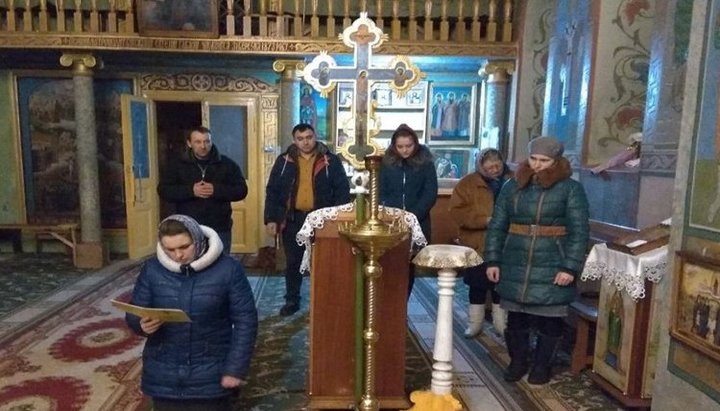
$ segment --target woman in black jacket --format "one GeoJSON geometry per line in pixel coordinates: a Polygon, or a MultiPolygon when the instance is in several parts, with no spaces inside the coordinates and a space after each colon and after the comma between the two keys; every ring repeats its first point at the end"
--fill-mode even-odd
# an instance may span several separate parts
{"type": "MultiPolygon", "coordinates": [[[[380,201],[385,206],[400,208],[412,213],[416,216],[428,243],[431,241],[431,228],[430,211],[437,199],[438,183],[432,155],[429,149],[425,146],[420,144],[416,132],[406,124],[401,124],[393,133],[390,144],[383,158],[380,171],[380,201]]],[[[414,267],[411,263],[408,296],[412,290],[414,279],[414,267]]]]}

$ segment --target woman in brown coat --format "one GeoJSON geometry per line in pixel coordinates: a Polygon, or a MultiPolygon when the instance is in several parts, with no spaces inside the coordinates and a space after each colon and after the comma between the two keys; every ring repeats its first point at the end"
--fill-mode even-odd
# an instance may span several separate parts
{"type": "MultiPolygon", "coordinates": [[[[485,234],[489,222],[492,215],[495,199],[502,186],[512,175],[499,151],[491,148],[481,151],[477,158],[476,167],[476,172],[465,176],[458,182],[451,195],[449,212],[459,227],[459,238],[460,244],[472,248],[481,254],[484,248],[485,234]]],[[[469,287],[469,325],[465,332],[465,337],[473,337],[481,331],[485,313],[484,308],[487,292],[491,290],[493,305],[492,315],[495,328],[502,334],[504,330],[505,316],[499,305],[499,297],[494,290],[494,284],[490,282],[485,274],[486,266],[482,265],[468,268],[464,272],[464,281],[469,287]]]]}

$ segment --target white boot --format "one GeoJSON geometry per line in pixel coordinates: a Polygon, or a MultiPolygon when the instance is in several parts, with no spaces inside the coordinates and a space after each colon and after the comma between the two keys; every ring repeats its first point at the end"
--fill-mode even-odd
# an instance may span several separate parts
{"type": "Polygon", "coordinates": [[[503,335],[506,327],[507,319],[506,311],[501,308],[500,304],[492,304],[492,313],[493,325],[500,335],[503,335]]]}
{"type": "Polygon", "coordinates": [[[484,305],[480,304],[470,304],[468,314],[468,327],[465,331],[464,336],[467,338],[471,338],[477,335],[481,332],[484,319],[484,305]]]}

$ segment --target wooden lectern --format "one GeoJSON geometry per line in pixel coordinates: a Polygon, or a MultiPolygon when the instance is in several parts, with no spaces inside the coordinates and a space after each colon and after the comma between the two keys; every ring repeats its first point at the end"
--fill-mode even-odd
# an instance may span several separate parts
{"type": "MultiPolygon", "coordinates": [[[[336,220],[326,220],[323,228],[316,230],[312,253],[311,289],[310,294],[310,353],[308,383],[309,409],[352,409],[355,404],[354,390],[355,384],[355,257],[352,253],[352,244],[338,234],[337,223],[341,221],[354,221],[354,213],[341,212],[336,220]]],[[[405,391],[405,364],[407,296],[410,240],[406,240],[387,252],[380,260],[383,272],[378,282],[378,308],[376,321],[379,337],[376,347],[376,394],[382,409],[406,409],[411,406],[405,391]]]]}

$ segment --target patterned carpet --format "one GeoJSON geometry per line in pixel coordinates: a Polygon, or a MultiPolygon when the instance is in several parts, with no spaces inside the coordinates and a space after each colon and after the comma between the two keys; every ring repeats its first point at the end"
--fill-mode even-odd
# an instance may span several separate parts
{"type": "MultiPolygon", "coordinates": [[[[115,274],[91,293],[71,302],[51,316],[2,337],[0,347],[0,410],[50,410],[89,411],[150,410],[149,402],[138,390],[141,365],[140,356],[143,340],[133,335],[126,327],[121,313],[110,306],[110,298],[128,299],[138,268],[115,274]]],[[[308,318],[307,307],[293,317],[281,317],[276,314],[283,302],[284,281],[281,276],[250,278],[260,314],[260,332],[248,384],[242,390],[235,406],[237,411],[302,410],[307,400],[305,393],[305,376],[308,358],[307,328],[308,318]]],[[[431,365],[413,336],[407,338],[407,391],[429,386],[431,365]]],[[[306,302],[308,289],[306,283],[303,289],[306,302]]],[[[23,282],[22,288],[30,284],[23,282]]],[[[16,287],[15,292],[23,291],[16,287]]]]}
{"type": "MultiPolygon", "coordinates": [[[[138,391],[142,341],[127,330],[121,314],[109,305],[109,298],[128,298],[136,270],[123,270],[106,275],[89,293],[74,297],[54,311],[0,337],[0,410],[127,410],[150,410],[149,403],[138,391]]],[[[260,312],[260,333],[251,371],[250,384],[243,389],[234,409],[244,411],[285,410],[302,410],[307,400],[305,393],[305,376],[308,358],[307,326],[308,318],[307,307],[293,317],[280,317],[276,314],[283,302],[283,280],[281,276],[250,277],[260,312]]],[[[538,388],[523,381],[518,384],[508,384],[502,381],[502,369],[508,362],[502,339],[487,323],[483,334],[475,339],[462,339],[462,331],[466,325],[467,289],[458,281],[454,308],[455,328],[455,349],[468,358],[473,372],[480,377],[506,410],[616,410],[622,408],[596,388],[585,373],[575,377],[568,370],[570,338],[556,364],[557,373],[550,384],[538,388]]],[[[0,254],[0,319],[14,315],[50,293],[79,287],[92,274],[73,268],[69,258],[62,255],[0,254]]],[[[406,386],[409,391],[428,387],[430,382],[430,362],[426,353],[431,351],[431,341],[419,340],[412,335],[417,331],[412,323],[407,343],[406,386]]],[[[413,295],[434,318],[437,305],[437,281],[433,278],[419,278],[413,295]]],[[[466,389],[459,374],[454,382],[457,390],[466,389]]],[[[306,280],[303,289],[307,300],[308,285],[306,280]]]]}
{"type": "Polygon", "coordinates": [[[22,254],[0,254],[0,318],[30,302],[35,301],[56,290],[74,282],[81,278],[87,271],[74,267],[69,256],[57,254],[45,254],[26,253],[22,254]]]}

